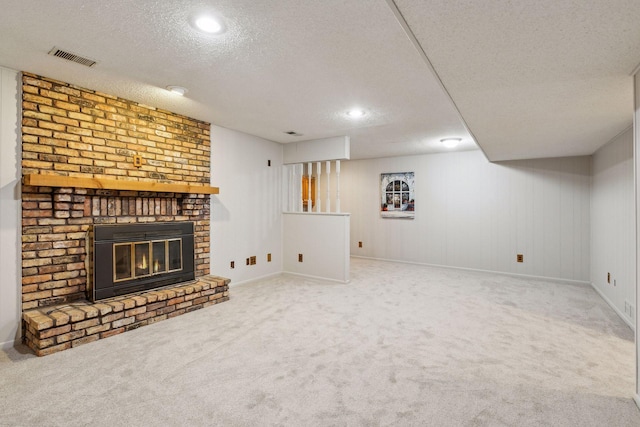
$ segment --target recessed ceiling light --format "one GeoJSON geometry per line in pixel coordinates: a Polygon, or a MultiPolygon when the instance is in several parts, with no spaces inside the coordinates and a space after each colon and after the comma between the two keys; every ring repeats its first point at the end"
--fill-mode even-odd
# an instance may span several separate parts
{"type": "Polygon", "coordinates": [[[223,28],[221,22],[217,19],[211,16],[205,15],[206,16],[201,16],[195,19],[194,23],[196,27],[200,30],[204,32],[215,34],[222,32],[223,28]]]}
{"type": "Polygon", "coordinates": [[[366,114],[364,110],[360,109],[353,109],[348,111],[347,111],[346,115],[351,118],[360,118],[364,116],[366,114]]]}
{"type": "Polygon", "coordinates": [[[444,138],[446,139],[441,139],[440,142],[447,148],[454,148],[460,143],[462,139],[460,138],[444,138]]]}
{"type": "Polygon", "coordinates": [[[185,87],[171,85],[166,87],[167,90],[175,94],[182,96],[184,96],[188,91],[185,87]]]}

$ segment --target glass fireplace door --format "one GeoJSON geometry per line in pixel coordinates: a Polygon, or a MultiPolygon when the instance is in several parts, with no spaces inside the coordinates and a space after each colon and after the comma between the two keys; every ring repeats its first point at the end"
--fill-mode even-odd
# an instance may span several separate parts
{"type": "Polygon", "coordinates": [[[160,241],[156,241],[152,242],[153,266],[153,274],[163,273],[167,271],[167,265],[166,261],[167,251],[166,252],[167,241],[164,240],[160,241]]]}
{"type": "Polygon", "coordinates": [[[182,253],[182,239],[169,239],[163,240],[137,242],[117,243],[113,245],[114,254],[113,259],[114,282],[117,282],[182,270],[183,266],[182,253]]]}

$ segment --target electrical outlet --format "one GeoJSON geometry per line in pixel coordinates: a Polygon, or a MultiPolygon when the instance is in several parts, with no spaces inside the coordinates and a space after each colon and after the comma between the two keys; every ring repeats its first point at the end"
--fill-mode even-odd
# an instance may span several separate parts
{"type": "Polygon", "coordinates": [[[268,253],[267,256],[267,262],[271,262],[272,260],[272,258],[271,253],[268,253]]]}
{"type": "Polygon", "coordinates": [[[256,257],[257,256],[251,256],[250,259],[250,265],[256,265],[257,260],[256,257]]]}
{"type": "Polygon", "coordinates": [[[519,263],[523,263],[523,254],[517,254],[517,262],[519,263]]]}
{"type": "Polygon", "coordinates": [[[235,263],[236,262],[232,261],[230,263],[230,268],[233,269],[235,268],[235,263]]]}
{"type": "Polygon", "coordinates": [[[303,262],[303,254],[298,254],[298,262],[303,262]]]}
{"type": "Polygon", "coordinates": [[[271,165],[271,160],[268,160],[268,167],[272,166],[271,165]]]}
{"type": "Polygon", "coordinates": [[[358,247],[361,248],[363,247],[363,245],[362,241],[359,241],[358,243],[358,247]]]}

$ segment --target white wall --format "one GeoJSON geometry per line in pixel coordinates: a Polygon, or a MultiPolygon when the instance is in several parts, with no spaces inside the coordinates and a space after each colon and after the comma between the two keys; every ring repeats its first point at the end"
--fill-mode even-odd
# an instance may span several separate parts
{"type": "Polygon", "coordinates": [[[640,351],[639,328],[637,327],[638,317],[640,313],[640,292],[638,292],[638,286],[640,270],[638,267],[640,264],[640,239],[638,239],[638,230],[640,230],[640,174],[637,172],[640,167],[640,73],[636,73],[634,76],[634,127],[633,135],[634,141],[634,168],[635,200],[635,228],[634,232],[635,240],[635,261],[636,271],[635,282],[636,298],[635,315],[636,333],[635,337],[636,349],[636,389],[635,402],[640,408],[640,351]]]}
{"type": "Polygon", "coordinates": [[[342,160],[350,158],[350,136],[341,136],[288,143],[283,146],[283,163],[290,164],[310,162],[317,162],[333,160],[342,160]]]}
{"type": "Polygon", "coordinates": [[[597,151],[592,158],[591,229],[591,281],[593,286],[631,327],[635,327],[634,313],[628,306],[635,307],[635,215],[633,161],[633,131],[630,127],[627,131],[597,151]],[[610,283],[607,282],[607,273],[610,273],[610,283]]]}
{"type": "Polygon", "coordinates": [[[20,252],[20,219],[21,213],[20,190],[20,145],[19,106],[20,102],[19,93],[19,73],[15,71],[6,69],[0,67],[0,269],[2,276],[0,283],[0,348],[11,346],[19,336],[20,330],[20,291],[21,287],[20,252]]]}
{"type": "Polygon", "coordinates": [[[351,255],[502,272],[586,282],[589,278],[590,157],[581,157],[488,163],[480,151],[465,152],[352,161],[344,162],[342,170],[342,211],[351,213],[351,255]],[[414,220],[384,219],[380,218],[379,181],[381,172],[416,172],[416,216],[414,220]],[[517,253],[524,254],[524,263],[516,263],[517,253]],[[358,241],[363,241],[363,248],[358,248],[358,241]]]}
{"type": "Polygon", "coordinates": [[[283,252],[284,262],[284,271],[305,276],[326,279],[345,283],[350,281],[350,264],[349,241],[350,218],[349,214],[301,213],[284,213],[284,248],[283,252]],[[299,254],[303,254],[303,261],[299,261],[299,254]]]}
{"type": "Polygon", "coordinates": [[[233,285],[282,272],[282,201],[281,197],[282,145],[243,133],[212,125],[211,130],[211,179],[212,185],[220,188],[220,194],[211,196],[211,274],[229,277],[233,285]],[[245,259],[255,255],[257,259],[256,265],[246,266],[245,259]],[[272,253],[272,261],[267,263],[267,253],[272,253]],[[235,269],[230,268],[230,261],[235,261],[235,269]],[[271,167],[267,166],[271,159],[271,167]]]}

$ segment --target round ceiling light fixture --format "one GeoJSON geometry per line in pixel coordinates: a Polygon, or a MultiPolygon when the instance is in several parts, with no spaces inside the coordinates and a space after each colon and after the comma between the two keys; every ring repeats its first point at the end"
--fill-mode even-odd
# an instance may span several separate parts
{"type": "Polygon", "coordinates": [[[221,22],[217,19],[210,15],[203,15],[194,19],[193,23],[197,29],[207,33],[214,34],[218,34],[222,32],[224,28],[221,22]]]}
{"type": "Polygon", "coordinates": [[[462,139],[460,138],[446,138],[440,140],[444,147],[449,148],[454,148],[458,146],[462,139]]]}
{"type": "Polygon", "coordinates": [[[351,118],[355,119],[360,118],[366,115],[366,113],[364,110],[355,108],[357,109],[352,109],[348,111],[347,111],[346,115],[351,118]]]}
{"type": "Polygon", "coordinates": [[[171,92],[180,96],[184,96],[188,91],[187,89],[181,86],[169,85],[171,86],[167,86],[166,89],[171,92]]]}

